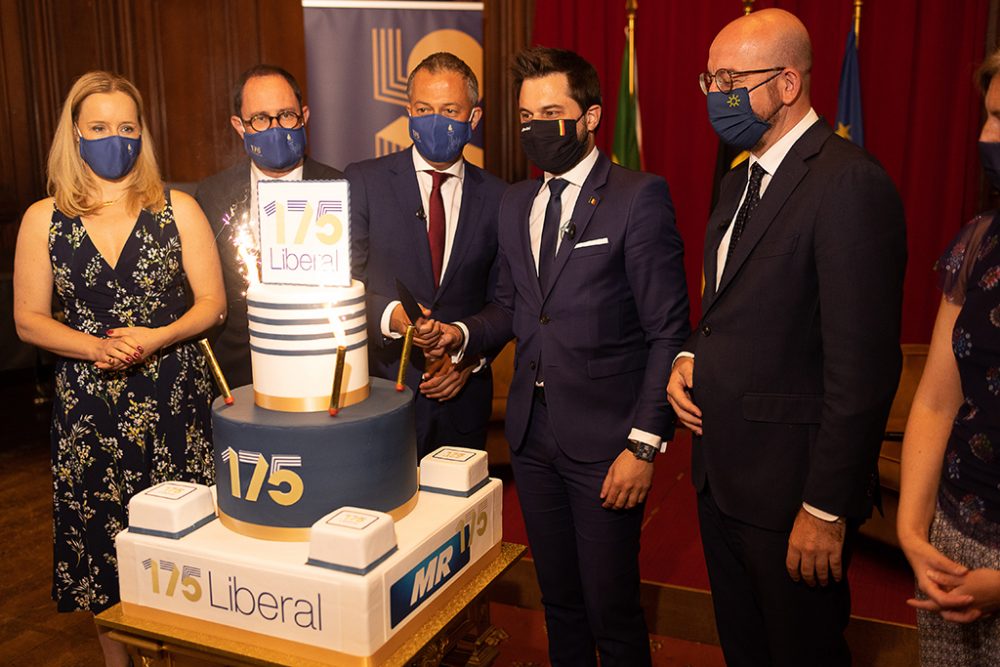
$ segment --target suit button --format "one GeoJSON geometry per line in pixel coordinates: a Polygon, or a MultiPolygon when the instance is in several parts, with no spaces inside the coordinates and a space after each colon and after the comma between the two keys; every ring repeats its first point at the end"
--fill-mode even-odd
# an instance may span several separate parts
{"type": "Polygon", "coordinates": [[[551,321],[548,315],[544,314],[542,314],[539,320],[539,321],[542,325],[546,325],[547,324],[551,321]]]}
{"type": "Polygon", "coordinates": [[[529,369],[531,370],[535,370],[536,368],[536,363],[535,361],[531,361],[529,364],[529,369]]]}
{"type": "Polygon", "coordinates": [[[702,335],[706,337],[710,336],[712,331],[710,326],[706,324],[702,327],[701,331],[702,335]]]}

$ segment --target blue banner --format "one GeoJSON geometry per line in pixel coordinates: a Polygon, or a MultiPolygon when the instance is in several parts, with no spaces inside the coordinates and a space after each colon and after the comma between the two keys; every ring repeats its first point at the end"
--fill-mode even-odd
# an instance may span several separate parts
{"type": "MultiPolygon", "coordinates": [[[[448,51],[465,61],[477,76],[481,91],[483,86],[482,2],[303,0],[310,118],[308,126],[310,155],[319,161],[342,169],[349,163],[398,151],[412,144],[408,133],[406,83],[409,72],[426,56],[439,51],[448,51]]],[[[465,151],[465,158],[477,166],[483,166],[482,123],[465,151]]]]}
{"type": "Polygon", "coordinates": [[[470,553],[471,525],[466,524],[461,529],[462,533],[456,533],[390,586],[391,627],[395,627],[469,563],[470,553]]]}
{"type": "Polygon", "coordinates": [[[846,51],[843,62],[838,97],[837,122],[836,130],[837,134],[861,146],[864,145],[860,79],[858,52],[855,32],[853,26],[848,35],[846,51]]]}

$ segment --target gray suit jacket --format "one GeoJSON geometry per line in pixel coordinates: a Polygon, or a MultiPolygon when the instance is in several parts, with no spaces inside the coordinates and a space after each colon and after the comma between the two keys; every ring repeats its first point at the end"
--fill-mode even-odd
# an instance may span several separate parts
{"type": "MultiPolygon", "coordinates": [[[[229,384],[233,388],[252,383],[246,299],[246,282],[241,269],[242,264],[232,238],[233,228],[223,223],[228,217],[237,219],[248,209],[250,202],[250,160],[245,158],[229,168],[199,182],[195,197],[205,213],[213,229],[222,266],[228,305],[228,311],[225,323],[211,332],[210,336],[217,358],[229,384]]],[[[341,171],[305,157],[303,180],[327,180],[344,178],[341,171]]]]}

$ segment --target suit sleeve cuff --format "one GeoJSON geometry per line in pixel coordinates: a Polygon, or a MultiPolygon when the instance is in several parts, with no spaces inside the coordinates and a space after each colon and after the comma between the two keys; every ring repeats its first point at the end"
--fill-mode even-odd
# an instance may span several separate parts
{"type": "Polygon", "coordinates": [[[400,304],[400,301],[396,300],[389,303],[383,312],[380,322],[380,329],[383,336],[390,339],[398,339],[403,337],[399,334],[392,331],[390,327],[392,313],[396,306],[400,304]]]}
{"type": "Polygon", "coordinates": [[[665,441],[660,437],[656,435],[637,428],[632,428],[627,439],[633,440],[647,444],[657,449],[662,453],[665,452],[669,441],[665,441]]]}
{"type": "MultiPolygon", "coordinates": [[[[452,324],[457,327],[462,331],[463,337],[463,342],[461,348],[456,353],[452,355],[452,359],[453,363],[457,364],[463,359],[469,340],[469,331],[467,326],[463,323],[459,321],[452,324]]],[[[480,364],[474,372],[478,372],[485,364],[485,359],[481,359],[480,364]]]]}
{"type": "Polygon", "coordinates": [[[841,517],[821,510],[807,503],[803,502],[802,506],[805,511],[817,518],[827,522],[837,522],[841,517]]]}

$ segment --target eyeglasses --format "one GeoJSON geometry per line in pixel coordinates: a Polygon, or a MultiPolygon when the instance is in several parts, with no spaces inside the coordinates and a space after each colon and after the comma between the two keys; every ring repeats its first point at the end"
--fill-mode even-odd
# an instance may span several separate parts
{"type": "Polygon", "coordinates": [[[714,74],[706,71],[699,74],[699,81],[702,92],[707,95],[713,82],[715,82],[720,92],[728,94],[732,91],[736,79],[740,77],[752,74],[771,72],[780,72],[786,68],[782,66],[762,69],[740,71],[736,71],[723,68],[717,70],[714,74]]]}
{"type": "Polygon", "coordinates": [[[264,113],[259,113],[252,115],[250,119],[240,119],[245,126],[249,125],[256,132],[261,132],[269,129],[275,120],[282,129],[296,129],[302,125],[302,115],[290,110],[284,110],[275,115],[271,115],[264,113]]]}

